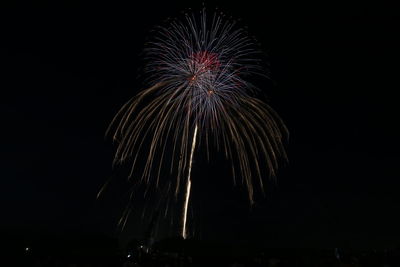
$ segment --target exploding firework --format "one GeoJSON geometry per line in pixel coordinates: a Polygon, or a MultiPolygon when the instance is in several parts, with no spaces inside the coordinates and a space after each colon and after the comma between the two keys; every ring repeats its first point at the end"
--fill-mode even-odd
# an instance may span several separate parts
{"type": "Polygon", "coordinates": [[[149,186],[159,186],[161,170],[167,167],[175,177],[167,182],[166,190],[176,196],[180,192],[184,192],[181,233],[186,238],[186,226],[187,212],[192,184],[191,172],[196,146],[206,147],[208,158],[211,147],[217,147],[231,162],[233,178],[236,184],[236,176],[240,176],[247,189],[250,202],[252,203],[255,184],[263,189],[262,167],[268,169],[270,176],[275,176],[279,158],[286,158],[283,142],[288,132],[282,121],[273,109],[254,96],[257,89],[247,80],[252,75],[261,73],[259,54],[251,38],[231,20],[224,20],[222,15],[214,14],[209,20],[204,9],[199,15],[186,14],[183,21],[172,21],[166,28],[159,28],[152,40],[145,49],[146,61],[147,81],[150,87],[142,91],[123,106],[115,117],[109,128],[118,144],[114,162],[125,162],[128,158],[132,160],[130,176],[136,176],[140,168],[140,173],[136,180],[149,186]],[[137,158],[145,156],[145,164],[139,168],[137,158]]]}

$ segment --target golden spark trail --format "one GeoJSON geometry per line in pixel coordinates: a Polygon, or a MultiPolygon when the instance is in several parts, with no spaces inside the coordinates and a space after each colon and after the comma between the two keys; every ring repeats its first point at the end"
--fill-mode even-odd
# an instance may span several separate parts
{"type": "Polygon", "coordinates": [[[190,157],[188,173],[186,188],[185,193],[184,207],[183,211],[182,224],[182,236],[185,240],[187,236],[186,228],[187,216],[188,205],[190,196],[191,188],[191,173],[193,158],[194,151],[196,143],[196,140],[198,128],[197,124],[196,123],[193,136],[190,157]]]}

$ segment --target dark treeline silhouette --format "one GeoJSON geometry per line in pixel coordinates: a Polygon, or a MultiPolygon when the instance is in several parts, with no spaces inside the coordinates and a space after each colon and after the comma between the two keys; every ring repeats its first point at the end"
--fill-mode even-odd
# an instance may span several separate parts
{"type": "Polygon", "coordinates": [[[134,266],[158,266],[162,267],[201,266],[257,267],[262,266],[268,267],[303,266],[311,267],[371,266],[380,266],[385,267],[400,266],[400,249],[343,249],[339,248],[323,249],[309,249],[267,248],[251,244],[220,243],[196,240],[184,240],[180,238],[169,238],[156,242],[150,248],[145,240],[133,239],[125,245],[120,245],[117,239],[98,234],[87,235],[51,236],[41,236],[37,237],[2,234],[2,251],[6,252],[1,260],[0,266],[56,266],[64,267],[119,266],[123,267],[134,266]]]}

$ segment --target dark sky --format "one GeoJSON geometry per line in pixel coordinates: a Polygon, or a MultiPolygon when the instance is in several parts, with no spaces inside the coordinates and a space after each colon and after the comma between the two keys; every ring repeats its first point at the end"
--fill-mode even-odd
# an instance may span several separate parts
{"type": "MultiPolygon", "coordinates": [[[[211,183],[194,191],[193,200],[201,210],[197,213],[198,237],[209,239],[259,242],[274,246],[294,247],[311,246],[391,246],[399,243],[400,172],[398,103],[399,75],[399,19],[391,7],[359,6],[315,6],[310,4],[291,6],[244,1],[213,1],[206,6],[212,11],[216,6],[241,21],[260,42],[263,49],[268,55],[273,86],[267,80],[265,89],[271,104],[283,118],[291,133],[288,146],[289,162],[279,172],[277,182],[267,183],[267,196],[259,199],[250,211],[244,190],[232,187],[229,176],[217,164],[199,159],[192,175],[207,176],[211,183]]],[[[1,10],[1,90],[0,105],[1,123],[0,178],[1,230],[15,233],[58,234],[98,232],[116,236],[116,224],[126,201],[126,189],[121,181],[126,178],[111,167],[114,147],[103,134],[119,107],[140,89],[142,80],[138,76],[142,60],[140,54],[151,29],[169,17],[174,17],[187,8],[201,9],[201,3],[163,1],[126,4],[87,0],[86,5],[73,0],[55,5],[46,2],[27,6],[7,6],[1,10]],[[96,201],[97,191],[110,176],[115,184],[102,199],[96,201]]],[[[126,239],[139,235],[146,229],[137,216],[133,216],[126,231],[120,235],[126,239]]]]}

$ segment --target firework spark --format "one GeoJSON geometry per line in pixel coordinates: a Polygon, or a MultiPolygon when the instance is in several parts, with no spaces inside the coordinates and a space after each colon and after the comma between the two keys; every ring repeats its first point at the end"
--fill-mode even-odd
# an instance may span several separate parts
{"type": "Polygon", "coordinates": [[[175,196],[183,189],[185,193],[182,221],[182,236],[186,238],[186,224],[187,210],[192,183],[191,174],[194,150],[198,138],[198,146],[206,147],[208,158],[211,145],[223,151],[226,157],[232,161],[233,180],[236,184],[235,174],[239,174],[247,188],[249,200],[253,203],[254,187],[256,182],[263,189],[261,170],[265,165],[271,176],[275,176],[279,158],[286,158],[283,142],[287,134],[287,129],[275,111],[265,103],[253,96],[257,90],[246,78],[254,74],[262,74],[258,53],[253,41],[232,21],[224,20],[223,16],[215,14],[209,20],[204,9],[198,18],[194,15],[186,14],[183,21],[172,21],[167,28],[159,28],[153,40],[147,44],[145,51],[146,57],[149,88],[144,90],[125,104],[115,117],[108,130],[114,132],[113,137],[118,143],[114,162],[122,162],[132,157],[132,162],[130,176],[136,174],[138,157],[145,155],[145,162],[138,180],[149,185],[159,186],[161,170],[167,166],[176,179],[168,180],[168,187],[175,196]]]}
{"type": "Polygon", "coordinates": [[[192,143],[190,155],[189,166],[187,180],[187,184],[185,190],[184,208],[182,221],[183,226],[182,227],[182,236],[185,240],[186,239],[187,235],[186,229],[187,213],[189,201],[191,190],[191,174],[193,159],[194,151],[196,144],[198,127],[196,123],[192,141],[192,143]]]}

